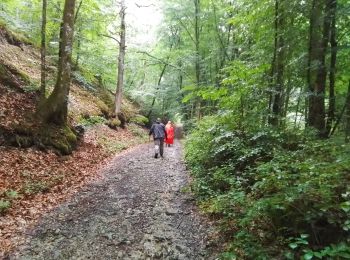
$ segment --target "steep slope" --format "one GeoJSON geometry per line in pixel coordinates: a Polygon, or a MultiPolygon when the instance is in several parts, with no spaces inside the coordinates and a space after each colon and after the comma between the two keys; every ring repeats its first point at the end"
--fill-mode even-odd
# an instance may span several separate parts
{"type": "MultiPolygon", "coordinates": [[[[73,194],[85,184],[98,177],[98,169],[111,157],[116,153],[144,142],[146,134],[145,130],[137,125],[130,123],[126,129],[116,127],[118,122],[114,125],[116,130],[106,126],[111,123],[104,117],[108,108],[107,104],[111,99],[103,88],[96,86],[89,90],[76,80],[72,83],[69,101],[69,118],[71,124],[84,132],[75,151],[71,155],[63,156],[55,149],[41,146],[29,139],[25,139],[27,129],[26,125],[35,124],[32,120],[38,98],[38,88],[40,80],[40,55],[38,50],[24,40],[10,32],[4,27],[0,25],[0,216],[0,258],[21,241],[24,230],[50,209],[73,194]]],[[[128,115],[128,121],[132,121],[132,118],[138,117],[136,108],[131,106],[131,102],[125,102],[124,107],[128,115]]],[[[55,77],[55,65],[51,60],[48,67],[48,85],[52,87],[55,77]]]]}

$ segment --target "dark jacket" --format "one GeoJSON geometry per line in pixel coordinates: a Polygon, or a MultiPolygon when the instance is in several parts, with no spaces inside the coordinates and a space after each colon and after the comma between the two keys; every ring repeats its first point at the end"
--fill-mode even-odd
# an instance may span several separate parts
{"type": "Polygon", "coordinates": [[[149,135],[153,135],[153,138],[156,139],[162,139],[166,138],[166,132],[164,124],[157,122],[153,124],[150,130],[149,135]]]}

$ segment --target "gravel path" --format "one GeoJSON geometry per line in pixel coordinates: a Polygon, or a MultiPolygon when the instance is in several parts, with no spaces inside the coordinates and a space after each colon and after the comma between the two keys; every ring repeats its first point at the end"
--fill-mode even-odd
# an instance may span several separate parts
{"type": "Polygon", "coordinates": [[[145,145],[138,147],[115,158],[105,170],[105,178],[101,181],[85,188],[69,201],[47,215],[33,230],[29,236],[30,243],[10,257],[10,259],[216,259],[208,253],[209,249],[207,238],[213,230],[204,218],[200,216],[194,204],[193,198],[182,190],[188,182],[188,175],[183,164],[180,144],[176,143],[174,147],[165,148],[165,159],[153,159],[150,145],[145,145]]]}

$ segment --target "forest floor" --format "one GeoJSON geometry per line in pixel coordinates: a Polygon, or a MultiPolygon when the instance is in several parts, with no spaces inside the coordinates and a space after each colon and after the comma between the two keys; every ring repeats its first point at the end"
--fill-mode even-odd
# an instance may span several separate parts
{"type": "Polygon", "coordinates": [[[0,259],[15,247],[23,243],[24,234],[28,227],[33,226],[47,212],[72,196],[85,186],[102,178],[101,169],[115,154],[145,142],[141,134],[147,136],[146,132],[139,128],[131,126],[127,129],[113,130],[103,124],[87,128],[84,138],[71,156],[60,156],[51,151],[40,151],[34,147],[26,149],[12,147],[0,146],[0,202],[7,201],[11,202],[10,207],[4,212],[0,212],[0,259]],[[141,132],[136,136],[135,131],[141,132]]]}
{"type": "Polygon", "coordinates": [[[215,259],[210,249],[214,245],[209,243],[216,234],[215,229],[205,217],[200,215],[191,194],[185,191],[189,181],[189,177],[182,159],[182,149],[181,144],[177,143],[173,147],[165,148],[165,159],[153,159],[152,154],[152,144],[147,144],[122,152],[102,169],[102,178],[84,187],[70,199],[44,216],[35,227],[27,231],[25,244],[7,257],[9,259],[215,259]]]}

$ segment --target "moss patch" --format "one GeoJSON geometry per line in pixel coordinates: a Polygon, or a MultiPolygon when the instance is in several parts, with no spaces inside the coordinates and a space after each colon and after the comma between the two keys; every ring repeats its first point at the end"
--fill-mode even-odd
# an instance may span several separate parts
{"type": "Polygon", "coordinates": [[[121,125],[121,121],[119,119],[115,118],[114,119],[110,119],[107,123],[107,125],[111,128],[116,130],[118,126],[119,127],[121,125]]]}
{"type": "Polygon", "coordinates": [[[58,150],[61,154],[65,155],[70,154],[77,145],[78,139],[76,134],[68,125],[62,127],[54,125],[46,125],[42,126],[36,137],[37,142],[44,146],[51,146],[58,150]]]}
{"type": "Polygon", "coordinates": [[[13,88],[21,89],[22,86],[26,86],[31,84],[29,77],[24,72],[17,68],[0,60],[0,82],[13,88]]]}
{"type": "Polygon", "coordinates": [[[140,115],[137,115],[133,116],[130,120],[131,123],[134,123],[140,125],[145,125],[149,122],[148,118],[144,117],[146,116],[140,115]]]}
{"type": "Polygon", "coordinates": [[[12,131],[8,131],[1,133],[5,136],[7,144],[13,146],[22,148],[26,148],[30,147],[34,145],[42,149],[46,149],[52,147],[59,153],[63,155],[71,154],[71,153],[76,146],[78,141],[77,133],[70,127],[68,125],[62,126],[52,125],[54,124],[46,125],[48,124],[38,126],[34,124],[20,124],[15,126],[14,126],[12,131]]]}

